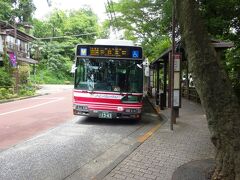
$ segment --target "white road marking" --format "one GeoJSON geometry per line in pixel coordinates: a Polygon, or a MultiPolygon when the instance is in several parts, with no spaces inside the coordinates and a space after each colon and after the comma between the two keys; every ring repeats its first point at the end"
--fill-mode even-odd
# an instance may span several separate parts
{"type": "Polygon", "coordinates": [[[34,108],[48,104],[59,101],[65,99],[63,98],[56,98],[58,99],[55,98],[54,100],[43,103],[28,107],[15,110],[2,113],[0,113],[0,116],[3,116],[4,115],[13,113],[26,110],[34,108]]]}
{"type": "Polygon", "coordinates": [[[35,97],[31,99],[35,99],[39,100],[37,99],[42,100],[49,100],[54,99],[52,100],[56,99],[60,99],[56,97],[49,98],[51,97],[45,97],[47,98],[43,97],[35,97]]]}

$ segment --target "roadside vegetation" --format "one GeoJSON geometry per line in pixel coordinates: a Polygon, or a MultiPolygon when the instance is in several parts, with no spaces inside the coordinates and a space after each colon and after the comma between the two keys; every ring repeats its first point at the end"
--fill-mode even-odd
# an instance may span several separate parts
{"type": "Polygon", "coordinates": [[[33,33],[34,37],[39,38],[33,45],[37,51],[33,52],[34,58],[40,60],[36,70],[35,81],[38,85],[40,83],[59,84],[66,84],[72,83],[73,79],[73,74],[71,74],[71,68],[74,61],[75,51],[75,45],[82,43],[94,43],[95,39],[99,37],[107,37],[107,31],[104,27],[99,25],[97,17],[90,8],[85,8],[74,11],[67,11],[55,10],[44,20],[33,19],[33,23],[34,29],[33,33]]]}

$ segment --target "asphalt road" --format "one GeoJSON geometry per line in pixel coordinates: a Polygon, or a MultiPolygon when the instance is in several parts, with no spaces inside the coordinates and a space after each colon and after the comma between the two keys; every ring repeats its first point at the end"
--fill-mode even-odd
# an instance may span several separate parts
{"type": "Polygon", "coordinates": [[[120,120],[113,120],[95,119],[78,116],[72,118],[70,112],[72,110],[71,101],[71,90],[67,89],[66,90],[52,93],[46,96],[40,96],[29,103],[30,99],[22,101],[19,106],[15,105],[15,109],[8,108],[4,109],[0,108],[0,128],[7,123],[14,127],[7,135],[0,135],[6,139],[14,134],[21,134],[26,131],[28,132],[26,137],[20,140],[15,142],[15,145],[3,150],[0,154],[0,179],[9,180],[30,180],[55,180],[66,179],[70,180],[79,179],[90,179],[95,177],[118,161],[120,157],[135,148],[147,138],[146,134],[159,123],[159,119],[148,103],[145,107],[145,111],[142,121],[120,120]],[[22,120],[23,113],[28,120],[22,120]],[[17,127],[21,127],[22,133],[19,133],[17,127]],[[15,127],[12,121],[17,123],[15,127]],[[42,108],[46,107],[45,112],[42,108]],[[32,111],[36,111],[34,114],[32,111]],[[33,120],[29,123],[32,118],[33,120]],[[38,117],[43,116],[43,118],[38,117]]]}
{"type": "Polygon", "coordinates": [[[72,109],[71,110],[72,104],[72,90],[71,86],[46,86],[37,93],[44,94],[48,92],[50,94],[27,99],[0,104],[0,150],[8,148],[16,144],[42,132],[49,129],[54,127],[73,118],[72,109]]]}

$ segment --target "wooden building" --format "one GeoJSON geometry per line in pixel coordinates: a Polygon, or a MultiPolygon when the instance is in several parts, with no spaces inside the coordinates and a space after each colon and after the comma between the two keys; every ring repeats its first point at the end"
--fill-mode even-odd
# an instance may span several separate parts
{"type": "MultiPolygon", "coordinates": [[[[9,24],[8,22],[2,21],[0,19],[0,54],[3,55],[5,51],[9,56],[9,60],[13,66],[21,65],[23,63],[32,64],[36,64],[39,62],[38,61],[31,58],[30,53],[31,47],[30,42],[31,42],[36,39],[35,38],[27,33],[29,29],[29,25],[23,25],[24,29],[25,27],[25,32],[22,31],[18,29],[13,25],[9,24]]],[[[1,55],[0,61],[2,61],[2,57],[1,55]]]]}

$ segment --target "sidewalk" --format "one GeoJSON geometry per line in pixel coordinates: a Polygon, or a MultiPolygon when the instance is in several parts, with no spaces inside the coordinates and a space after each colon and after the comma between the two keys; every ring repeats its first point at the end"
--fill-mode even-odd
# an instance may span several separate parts
{"type": "MultiPolygon", "coordinates": [[[[174,131],[170,131],[170,125],[169,120],[165,123],[147,140],[111,171],[104,179],[107,180],[117,180],[121,179],[134,180],[146,180],[150,179],[163,180],[171,180],[173,172],[180,166],[190,161],[206,159],[214,157],[214,148],[210,140],[210,136],[207,124],[206,118],[200,105],[182,98],[182,107],[180,110],[180,116],[177,120],[177,124],[174,127],[174,131]]],[[[169,117],[169,110],[164,110],[159,112],[166,117],[169,117]]]]}

